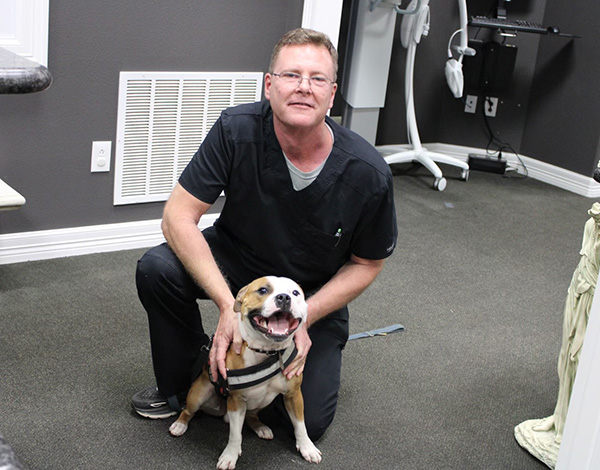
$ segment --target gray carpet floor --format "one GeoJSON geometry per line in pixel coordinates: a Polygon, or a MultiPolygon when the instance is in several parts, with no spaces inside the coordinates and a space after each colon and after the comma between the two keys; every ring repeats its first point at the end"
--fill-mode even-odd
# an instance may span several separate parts
{"type": "MultiPolygon", "coordinates": [[[[513,427],[526,419],[545,417],[553,412],[557,391],[556,365],[560,346],[563,308],[570,279],[577,262],[587,211],[594,201],[530,179],[514,179],[473,171],[468,182],[463,182],[447,168],[449,184],[443,193],[431,189],[432,178],[422,169],[394,167],[400,244],[375,284],[351,305],[351,333],[402,323],[407,330],[392,335],[351,341],[344,352],[343,381],[336,420],[318,444],[324,455],[319,469],[501,469],[538,470],[547,468],[520,448],[513,437],[513,427]]],[[[0,430],[27,469],[188,469],[213,468],[227,440],[228,426],[217,418],[197,416],[185,436],[173,439],[167,432],[172,420],[152,421],[137,417],[130,410],[130,395],[153,382],[146,318],[134,290],[134,266],[142,251],[137,250],[0,266],[0,430]]],[[[243,454],[237,464],[240,469],[280,469],[313,468],[296,453],[293,441],[276,427],[274,441],[261,441],[249,431],[244,432],[243,454]]],[[[205,300],[200,304],[208,328],[215,328],[217,311],[205,300]]]]}

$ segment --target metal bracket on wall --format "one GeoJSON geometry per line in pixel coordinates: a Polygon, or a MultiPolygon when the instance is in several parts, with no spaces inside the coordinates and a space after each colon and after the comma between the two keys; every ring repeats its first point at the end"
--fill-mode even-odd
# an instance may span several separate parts
{"type": "Polygon", "coordinates": [[[392,7],[398,14],[409,15],[416,14],[421,6],[421,0],[416,0],[416,4],[413,8],[409,10],[400,8],[401,1],[397,2],[393,2],[382,0],[370,0],[370,4],[369,9],[372,13],[378,6],[385,6],[392,7]]]}

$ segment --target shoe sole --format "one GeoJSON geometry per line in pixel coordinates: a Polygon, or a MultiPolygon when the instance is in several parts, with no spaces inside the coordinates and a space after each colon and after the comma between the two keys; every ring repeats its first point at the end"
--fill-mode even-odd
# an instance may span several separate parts
{"type": "Polygon", "coordinates": [[[164,413],[148,412],[134,408],[135,409],[136,413],[143,417],[151,419],[164,419],[175,415],[178,413],[175,411],[169,411],[164,413]]]}

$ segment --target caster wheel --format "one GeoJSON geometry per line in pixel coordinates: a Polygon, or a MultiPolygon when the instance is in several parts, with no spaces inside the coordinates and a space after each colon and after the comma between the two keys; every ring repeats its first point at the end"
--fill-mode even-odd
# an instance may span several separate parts
{"type": "Polygon", "coordinates": [[[465,170],[463,170],[461,174],[461,179],[464,181],[468,181],[469,177],[469,170],[467,169],[465,170]]]}
{"type": "Polygon", "coordinates": [[[446,179],[442,177],[443,178],[436,178],[433,185],[434,189],[438,190],[439,191],[443,191],[446,187],[447,183],[446,179]]]}

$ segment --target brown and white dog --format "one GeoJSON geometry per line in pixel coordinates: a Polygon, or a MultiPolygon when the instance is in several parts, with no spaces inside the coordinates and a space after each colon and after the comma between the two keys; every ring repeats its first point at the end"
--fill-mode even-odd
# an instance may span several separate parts
{"type": "Polygon", "coordinates": [[[217,469],[233,469],[241,452],[243,420],[263,439],[273,439],[272,430],[258,420],[257,413],[270,404],[277,395],[283,394],[285,406],[293,425],[297,449],[307,461],[317,463],[321,461],[321,453],[309,438],[304,421],[304,403],[300,388],[302,380],[301,375],[288,380],[282,373],[287,357],[287,363],[291,362],[295,349],[293,335],[302,322],[306,321],[307,307],[303,291],[295,282],[287,278],[268,276],[257,279],[240,290],[236,298],[234,311],[239,313],[239,325],[243,343],[241,354],[237,355],[230,346],[226,359],[230,390],[226,400],[218,395],[210,380],[207,366],[193,384],[186,398],[186,407],[181,413],[177,421],[170,426],[170,434],[180,436],[187,430],[189,421],[198,410],[214,415],[222,415],[226,412],[230,427],[228,443],[217,463],[217,469]],[[272,364],[270,375],[275,374],[260,384],[238,389],[232,385],[235,371],[264,363],[269,360],[272,364]]]}

